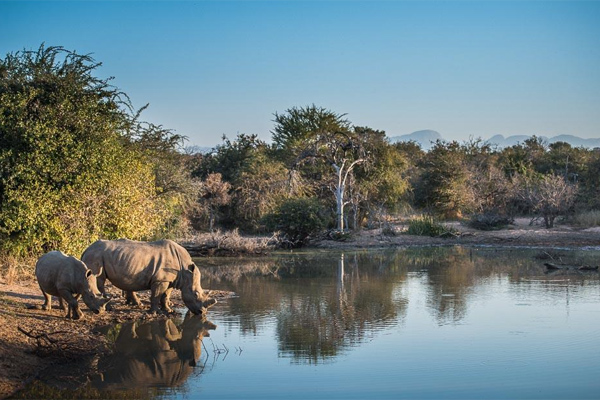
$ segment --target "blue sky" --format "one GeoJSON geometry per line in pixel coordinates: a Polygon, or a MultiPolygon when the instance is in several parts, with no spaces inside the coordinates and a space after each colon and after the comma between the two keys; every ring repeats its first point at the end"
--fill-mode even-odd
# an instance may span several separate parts
{"type": "Polygon", "coordinates": [[[36,49],[43,42],[94,55],[103,65],[97,74],[102,77],[115,76],[113,83],[131,96],[136,107],[151,103],[142,117],[189,137],[189,145],[213,146],[221,142],[222,134],[233,140],[238,133],[256,134],[268,142],[274,113],[296,106],[314,104],[345,114],[355,124],[383,130],[391,137],[423,129],[436,129],[447,139],[488,138],[493,135],[534,134],[548,136],[572,134],[587,138],[600,137],[600,2],[592,1],[481,1],[368,1],[270,1],[104,2],[0,1],[0,55],[24,49],[36,49]]]}

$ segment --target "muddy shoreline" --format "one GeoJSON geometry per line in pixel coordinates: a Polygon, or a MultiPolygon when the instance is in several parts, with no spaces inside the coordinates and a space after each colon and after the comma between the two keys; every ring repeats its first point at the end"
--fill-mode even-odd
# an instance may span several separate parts
{"type": "MultiPolygon", "coordinates": [[[[65,363],[110,351],[107,340],[96,331],[98,327],[127,321],[169,318],[164,315],[149,315],[149,291],[141,292],[142,308],[135,308],[127,305],[119,290],[109,285],[108,290],[114,296],[112,312],[96,316],[83,305],[84,319],[79,321],[67,320],[60,309],[55,308],[49,312],[27,308],[27,306],[43,304],[43,297],[35,280],[9,283],[0,279],[0,398],[5,398],[12,395],[45,370],[65,363]]],[[[529,225],[529,220],[521,220],[506,229],[495,231],[476,231],[458,224],[452,225],[456,232],[455,236],[444,238],[413,236],[404,234],[402,225],[394,226],[395,235],[384,234],[381,229],[364,230],[354,234],[345,241],[323,240],[311,243],[310,247],[317,249],[360,249],[401,248],[419,246],[456,246],[530,247],[545,248],[600,249],[600,228],[580,229],[569,226],[561,226],[551,229],[529,225]]],[[[173,291],[172,304],[179,309],[185,309],[178,291],[173,291]]],[[[213,290],[210,294],[218,299],[227,297],[230,293],[213,290]]],[[[54,305],[58,306],[56,299],[54,305]]]]}
{"type": "MultiPolygon", "coordinates": [[[[56,368],[68,363],[81,362],[96,356],[110,353],[111,349],[105,337],[99,333],[99,328],[109,325],[131,321],[166,319],[180,314],[150,314],[150,291],[137,292],[143,305],[136,307],[126,304],[120,290],[109,284],[106,289],[113,297],[113,311],[98,315],[93,313],[82,303],[81,308],[84,315],[81,320],[75,321],[64,318],[65,312],[58,308],[58,301],[53,296],[53,309],[49,311],[28,308],[42,304],[44,300],[36,281],[30,280],[10,284],[0,281],[0,399],[13,395],[49,368],[56,368]]],[[[174,309],[186,309],[178,291],[172,291],[171,302],[174,309]]],[[[221,300],[232,294],[224,291],[207,291],[208,295],[221,300]]]]}

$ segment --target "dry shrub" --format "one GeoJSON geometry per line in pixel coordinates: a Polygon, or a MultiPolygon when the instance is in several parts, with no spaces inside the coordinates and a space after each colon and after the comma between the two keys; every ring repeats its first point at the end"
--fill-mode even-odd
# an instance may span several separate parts
{"type": "Polygon", "coordinates": [[[493,213],[483,213],[479,214],[473,214],[468,221],[467,225],[475,229],[487,231],[503,229],[514,222],[514,219],[511,217],[497,214],[493,213]]]}
{"type": "Polygon", "coordinates": [[[12,284],[19,281],[34,279],[35,271],[35,267],[36,259],[32,257],[17,257],[10,255],[0,255],[0,280],[7,284],[12,284]]]}
{"type": "Polygon", "coordinates": [[[582,212],[576,215],[574,219],[575,224],[578,226],[587,228],[592,227],[600,226],[600,210],[589,210],[591,211],[582,212]]]}
{"type": "Polygon", "coordinates": [[[396,236],[401,232],[398,228],[393,225],[389,223],[385,223],[382,228],[382,234],[385,236],[396,236]]]}
{"type": "Polygon", "coordinates": [[[218,249],[221,253],[238,254],[253,254],[264,253],[273,249],[276,244],[277,240],[275,236],[271,237],[245,237],[239,234],[239,229],[234,229],[233,231],[223,232],[219,230],[212,232],[198,234],[186,243],[192,243],[194,247],[208,249],[218,249]]]}

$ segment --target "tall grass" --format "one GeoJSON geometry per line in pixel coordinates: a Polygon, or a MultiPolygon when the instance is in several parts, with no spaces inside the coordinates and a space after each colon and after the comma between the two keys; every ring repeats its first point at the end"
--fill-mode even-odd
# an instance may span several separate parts
{"type": "Polygon", "coordinates": [[[589,211],[585,211],[575,215],[574,221],[575,225],[586,228],[600,226],[600,210],[593,210],[589,211]]]}

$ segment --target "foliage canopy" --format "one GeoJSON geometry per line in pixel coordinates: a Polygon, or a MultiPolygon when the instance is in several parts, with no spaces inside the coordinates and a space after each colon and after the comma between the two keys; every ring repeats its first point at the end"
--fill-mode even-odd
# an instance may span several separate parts
{"type": "Polygon", "coordinates": [[[181,205],[180,196],[160,196],[166,187],[156,187],[161,163],[155,161],[156,155],[174,151],[174,143],[182,139],[159,128],[150,129],[138,120],[139,113],[134,113],[128,97],[110,84],[108,79],[95,78],[94,72],[100,65],[91,56],[77,54],[60,47],[47,47],[43,45],[36,51],[23,51],[8,55],[0,61],[0,191],[0,245],[4,251],[17,255],[34,254],[53,249],[57,249],[76,254],[97,238],[127,237],[136,239],[149,238],[164,232],[163,227],[181,205]]]}

